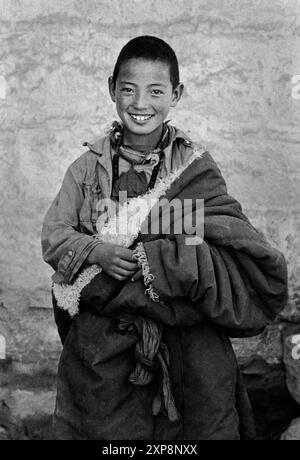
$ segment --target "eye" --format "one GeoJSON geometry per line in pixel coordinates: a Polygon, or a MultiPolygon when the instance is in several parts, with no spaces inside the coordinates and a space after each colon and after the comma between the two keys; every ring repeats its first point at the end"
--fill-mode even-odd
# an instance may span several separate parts
{"type": "Polygon", "coordinates": [[[127,94],[131,94],[133,92],[132,88],[126,87],[122,87],[124,88],[120,88],[120,91],[127,94]]]}
{"type": "Polygon", "coordinates": [[[164,94],[163,93],[161,90],[157,89],[153,89],[152,92],[152,94],[156,95],[156,96],[164,94]]]}

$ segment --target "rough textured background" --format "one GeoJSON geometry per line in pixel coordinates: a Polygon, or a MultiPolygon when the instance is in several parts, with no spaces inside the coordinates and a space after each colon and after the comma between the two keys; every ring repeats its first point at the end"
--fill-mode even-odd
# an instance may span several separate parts
{"type": "MultiPolygon", "coordinates": [[[[300,3],[294,0],[188,0],[140,0],[120,1],[114,0],[48,0],[0,0],[0,186],[1,190],[0,249],[1,266],[0,333],[6,340],[6,361],[0,359],[0,437],[48,437],[47,418],[53,407],[54,395],[54,379],[60,347],[52,316],[50,294],[50,269],[41,260],[40,233],[43,216],[59,188],[66,167],[85,150],[80,146],[84,140],[93,141],[116,116],[109,98],[106,82],[121,47],[132,37],[142,34],[153,34],[167,40],[176,50],[181,67],[181,79],[187,85],[181,104],[171,114],[172,121],[188,132],[194,139],[207,145],[223,171],[230,192],[241,201],[246,212],[253,221],[287,257],[290,283],[290,302],[279,322],[262,336],[235,344],[255,405],[261,408],[261,402],[271,387],[278,404],[278,412],[274,416],[275,432],[297,412],[297,407],[285,392],[282,343],[282,331],[300,321],[299,289],[300,231],[300,100],[292,97],[292,77],[300,74],[300,3]],[[284,414],[280,404],[288,408],[284,414]]],[[[257,408],[257,418],[263,417],[257,408]]]]}

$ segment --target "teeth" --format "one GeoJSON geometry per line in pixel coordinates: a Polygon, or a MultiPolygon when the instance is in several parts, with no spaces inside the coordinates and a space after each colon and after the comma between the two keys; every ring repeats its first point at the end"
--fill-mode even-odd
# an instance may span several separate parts
{"type": "Polygon", "coordinates": [[[151,115],[136,115],[130,114],[131,117],[135,120],[140,121],[144,121],[148,120],[153,116],[151,115]]]}

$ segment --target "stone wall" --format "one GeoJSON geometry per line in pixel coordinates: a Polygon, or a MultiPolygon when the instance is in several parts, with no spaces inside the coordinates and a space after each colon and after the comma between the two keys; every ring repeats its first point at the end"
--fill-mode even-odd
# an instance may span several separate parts
{"type": "MultiPolygon", "coordinates": [[[[50,284],[51,269],[42,262],[40,246],[40,233],[43,216],[58,190],[66,167],[84,151],[82,141],[93,141],[115,117],[114,107],[109,99],[106,82],[121,47],[132,37],[143,34],[157,35],[169,42],[176,50],[181,67],[181,78],[187,87],[181,103],[171,114],[172,121],[208,147],[223,171],[230,193],[239,199],[249,217],[286,256],[289,268],[290,294],[289,305],[276,323],[260,337],[234,342],[245,375],[263,437],[276,437],[293,417],[299,416],[299,406],[290,396],[286,388],[282,345],[284,338],[297,336],[300,313],[299,299],[300,215],[300,94],[295,87],[295,75],[300,75],[300,3],[296,0],[145,0],[131,0],[126,3],[118,0],[48,0],[0,0],[0,183],[1,193],[0,248],[1,288],[0,311],[0,333],[6,340],[5,358],[0,360],[0,437],[48,438],[48,419],[54,404],[56,366],[61,349],[51,311],[50,284]],[[266,405],[276,407],[271,415],[264,415],[266,405]]],[[[2,345],[0,356],[5,352],[2,345]]]]}

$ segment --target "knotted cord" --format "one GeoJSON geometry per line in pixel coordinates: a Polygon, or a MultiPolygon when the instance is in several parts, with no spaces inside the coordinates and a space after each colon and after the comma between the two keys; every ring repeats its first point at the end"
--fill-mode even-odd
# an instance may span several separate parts
{"type": "Polygon", "coordinates": [[[170,364],[169,357],[169,353],[166,345],[161,341],[162,335],[162,326],[147,318],[141,316],[135,317],[128,315],[124,315],[119,321],[119,327],[120,332],[132,331],[134,329],[140,339],[136,345],[135,350],[135,356],[137,363],[134,371],[130,374],[129,379],[134,385],[146,385],[152,381],[156,372],[160,371],[161,375],[161,380],[159,389],[153,401],[152,410],[153,415],[157,415],[161,412],[165,412],[171,422],[178,420],[180,417],[175,404],[171,389],[171,385],[168,368],[170,364]]]}

